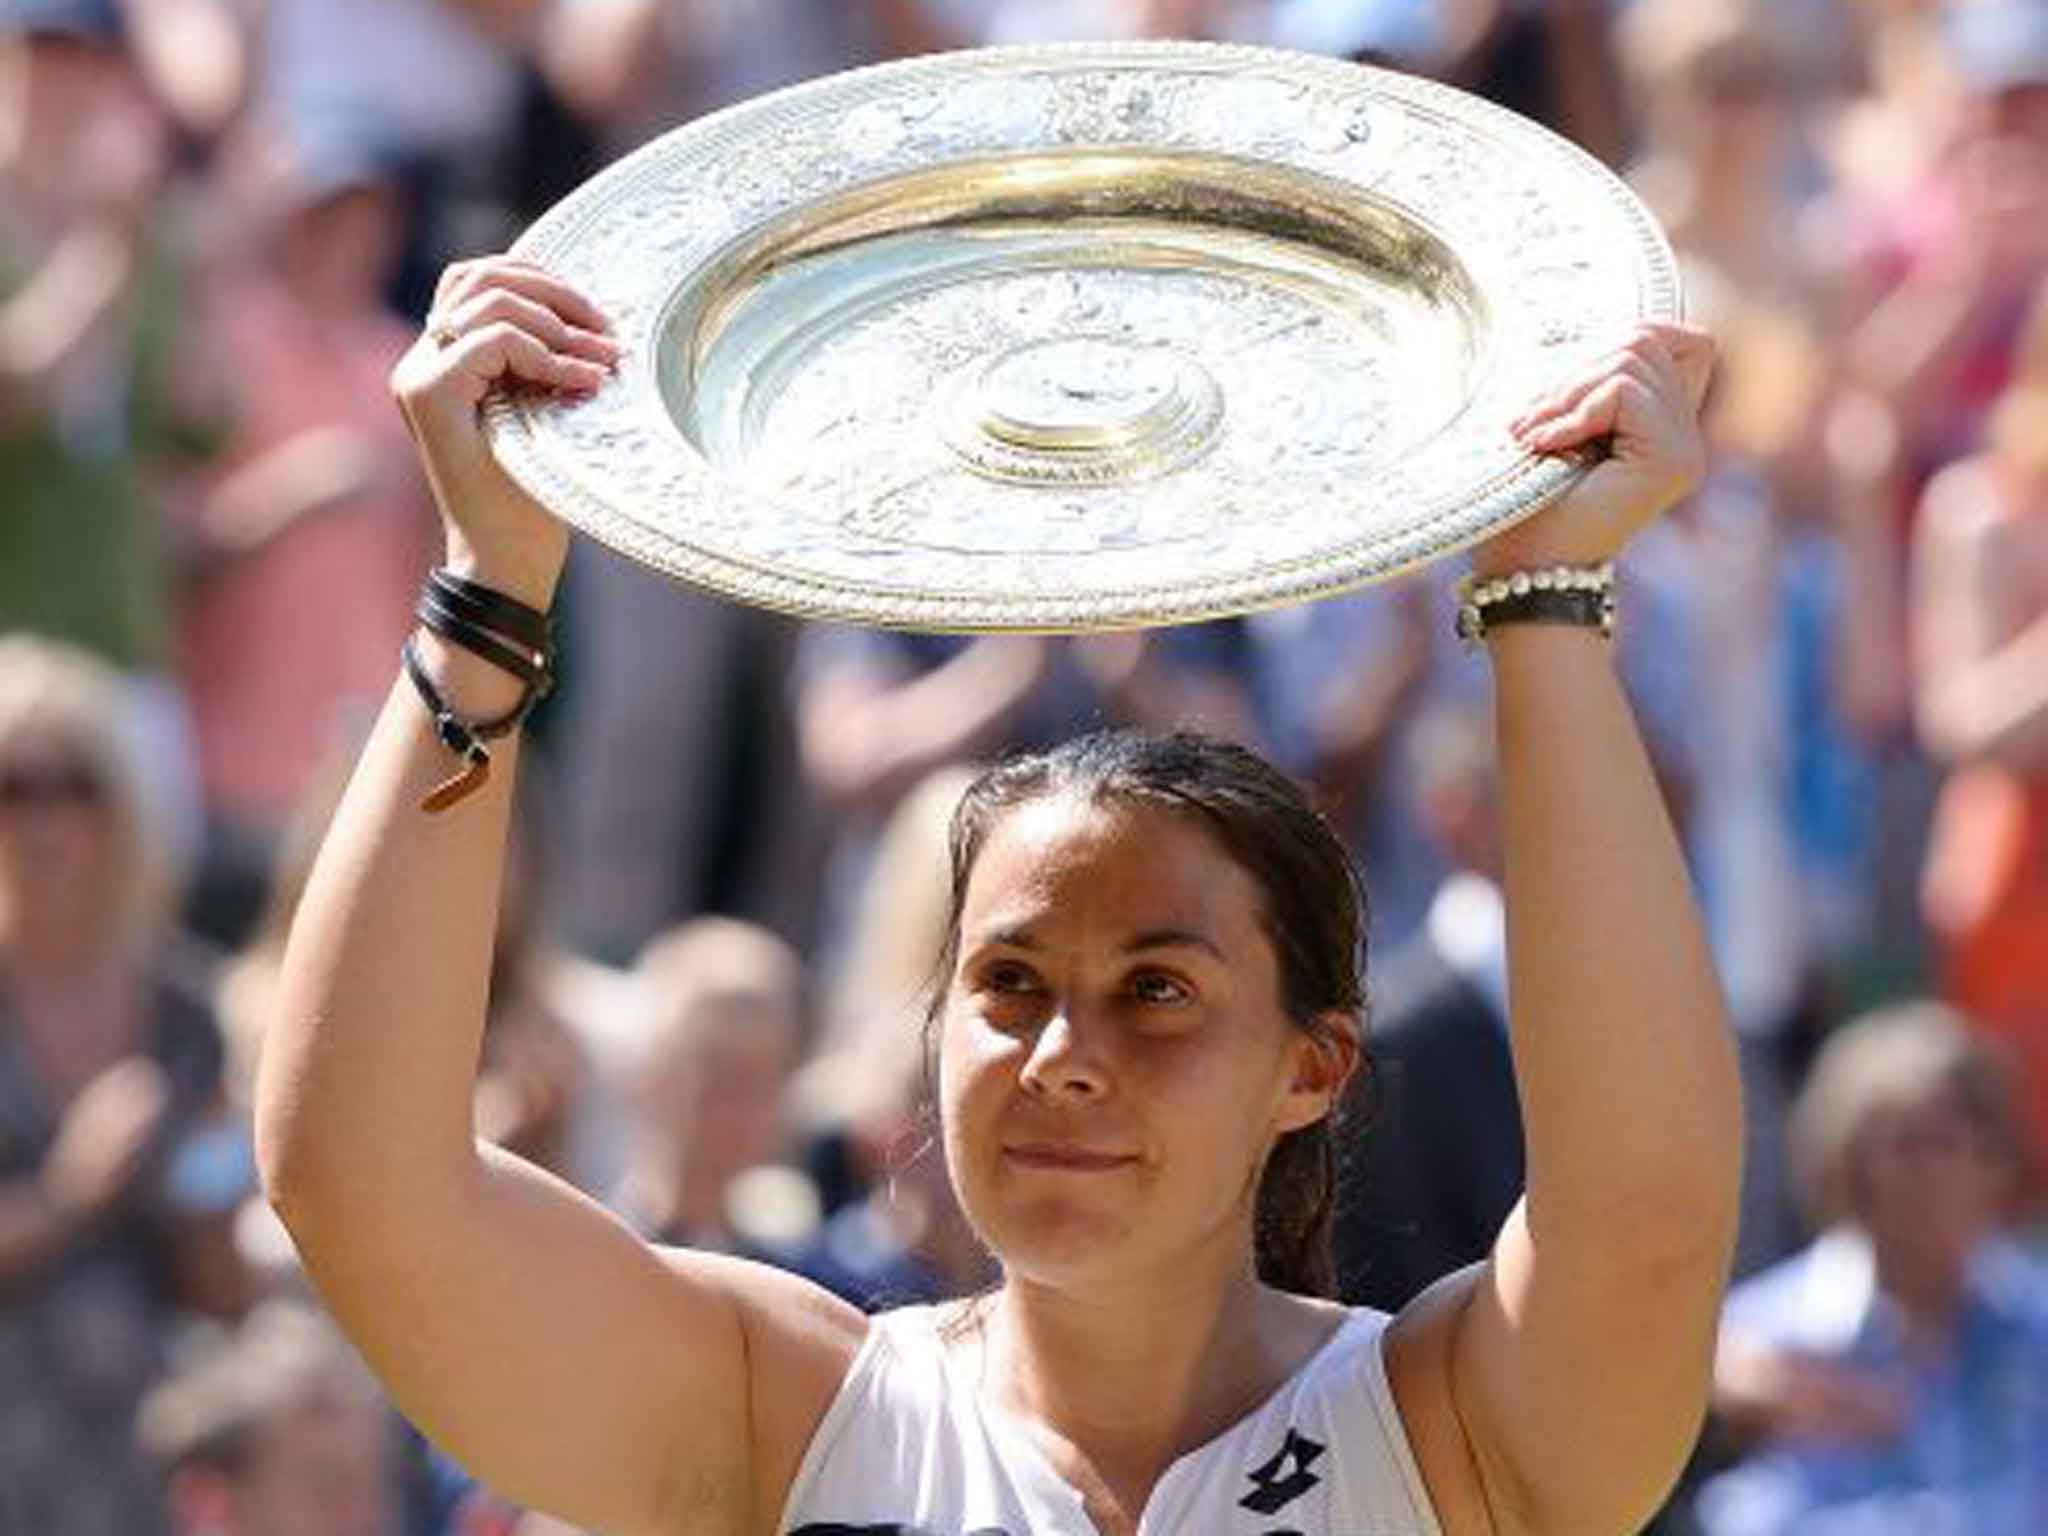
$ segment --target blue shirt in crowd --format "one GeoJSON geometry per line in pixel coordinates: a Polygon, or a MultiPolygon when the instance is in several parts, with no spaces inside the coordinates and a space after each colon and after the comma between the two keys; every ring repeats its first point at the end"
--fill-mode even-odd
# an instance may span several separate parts
{"type": "Polygon", "coordinates": [[[1868,1371],[1893,1386],[1910,1407],[1904,1428],[1895,1440],[1870,1444],[1777,1439],[1704,1486],[1697,1506],[1701,1527],[1713,1536],[2037,1536],[2048,1529],[2048,1268],[2007,1242],[1990,1243],[1972,1266],[1952,1348],[1934,1360],[1908,1356],[1896,1308],[1877,1289],[1870,1245],[1859,1233],[1839,1229],[1739,1287],[1730,1296],[1723,1322],[1768,1345],[1868,1371]]]}

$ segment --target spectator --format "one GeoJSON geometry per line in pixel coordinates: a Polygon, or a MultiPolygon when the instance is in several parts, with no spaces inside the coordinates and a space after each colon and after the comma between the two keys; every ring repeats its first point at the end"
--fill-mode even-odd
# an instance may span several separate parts
{"type": "Polygon", "coordinates": [[[1850,378],[1898,413],[1909,492],[1915,492],[1936,467],[1975,448],[1992,403],[2008,379],[2029,295],[2048,269],[2048,0],[1951,0],[1942,8],[1944,55],[1962,86],[1953,136],[1941,146],[1926,175],[1896,207],[1878,210],[1870,260],[1879,296],[1848,338],[1844,362],[1850,378]]]}
{"type": "Polygon", "coordinates": [[[2034,1147],[2048,1154],[2048,280],[2038,291],[2015,375],[1993,415],[1985,452],[1946,468],[1929,486],[1918,532],[1915,620],[1920,728],[1930,751],[1953,767],[1939,802],[1923,892],[1928,921],[1942,941],[1945,991],[2013,1055],[2034,1147]]]}
{"type": "Polygon", "coordinates": [[[386,1412],[373,1380],[330,1323],[299,1303],[268,1302],[230,1334],[201,1346],[143,1401],[137,1437],[164,1474],[174,1536],[389,1536],[396,1511],[396,1461],[386,1412]]]}
{"type": "Polygon", "coordinates": [[[1822,1235],[1807,1249],[1737,1288],[1728,1300],[1715,1371],[1715,1406],[1745,1447],[1742,1459],[1703,1488],[1698,1511],[1709,1536],[1841,1532],[1867,1536],[1946,1531],[2015,1536],[2048,1528],[2048,1273],[2009,1243],[2001,1227],[2014,1186],[2019,1144],[2004,1081],[1963,1020],[1935,1004],[1907,1004],[1851,1024],[1825,1046],[1796,1111],[1795,1134],[1804,1185],[1822,1235]]]}
{"type": "Polygon", "coordinates": [[[507,239],[505,151],[516,129],[522,102],[522,65],[539,0],[266,0],[253,106],[256,116],[318,164],[369,159],[401,168],[407,218],[394,298],[403,313],[424,313],[436,274],[449,258],[507,239]]]}
{"type": "Polygon", "coordinates": [[[736,1209],[734,1195],[740,1176],[775,1159],[783,1144],[783,1097],[802,1039],[802,970],[795,951],[765,930],[729,919],[709,918],[692,921],[656,939],[638,963],[648,1011],[646,1054],[634,1083],[634,1141],[617,1205],[642,1232],[657,1242],[730,1252],[761,1251],[764,1236],[779,1244],[801,1236],[778,1211],[752,1230],[736,1209]]]}
{"type": "Polygon", "coordinates": [[[11,515],[0,524],[0,609],[17,625],[92,648],[120,667],[161,663],[167,637],[167,601],[142,473],[145,459],[162,445],[176,300],[169,263],[149,232],[151,202],[164,168],[164,125],[142,89],[111,5],[9,2],[0,13],[0,209],[0,478],[8,487],[11,515]]]}
{"type": "Polygon", "coordinates": [[[131,1441],[132,1413],[159,1366],[163,1331],[177,1303],[181,1254],[225,1230],[181,1210],[177,1177],[180,1147],[216,1101],[221,1049],[202,983],[165,943],[169,892],[159,835],[147,817],[116,726],[121,700],[116,680],[95,660],[36,638],[0,638],[0,1530],[52,1536],[149,1536],[163,1529],[159,1496],[131,1441]]]}
{"type": "Polygon", "coordinates": [[[205,456],[218,432],[221,397],[203,345],[184,320],[185,257],[160,197],[169,162],[166,123],[135,68],[113,0],[5,0],[0,5],[0,485],[5,487],[5,515],[0,517],[0,612],[8,625],[88,648],[128,673],[124,726],[143,738],[157,770],[143,787],[181,850],[197,842],[197,797],[188,772],[189,728],[168,674],[172,596],[153,480],[163,469],[205,456]]]}
{"type": "Polygon", "coordinates": [[[317,767],[381,701],[410,621],[413,592],[433,550],[434,515],[384,382],[411,335],[381,298],[397,254],[400,208],[396,186],[376,164],[359,159],[308,160],[291,146],[250,133],[227,166],[238,246],[218,261],[204,292],[205,325],[235,359],[233,427],[217,470],[187,496],[180,524],[187,571],[178,629],[180,674],[194,719],[208,820],[208,858],[193,910],[208,934],[225,945],[242,942],[258,912],[275,842],[317,767]]]}

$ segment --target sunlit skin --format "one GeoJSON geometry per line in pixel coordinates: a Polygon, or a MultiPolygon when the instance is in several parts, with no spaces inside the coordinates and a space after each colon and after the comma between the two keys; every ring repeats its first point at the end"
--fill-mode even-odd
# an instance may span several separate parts
{"type": "Polygon", "coordinates": [[[1277,957],[1263,925],[1258,885],[1201,827],[1165,809],[1054,798],[1024,804],[998,821],[973,872],[962,917],[960,954],[942,1013],[941,1084],[948,1161],[970,1220],[1003,1261],[1010,1279],[1061,1290],[1251,1272],[1251,1215],[1259,1171],[1274,1140],[1325,1115],[1355,1054],[1350,1021],[1333,1015],[1321,1037],[1299,1028],[1282,1010],[1277,957]]]}

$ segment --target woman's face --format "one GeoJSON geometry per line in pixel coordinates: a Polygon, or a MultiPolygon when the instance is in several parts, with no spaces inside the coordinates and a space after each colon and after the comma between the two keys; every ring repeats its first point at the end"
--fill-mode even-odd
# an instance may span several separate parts
{"type": "Polygon", "coordinates": [[[0,935],[20,936],[26,922],[68,930],[96,924],[103,912],[111,832],[108,787],[84,756],[57,743],[31,740],[0,745],[0,935]]]}
{"type": "Polygon", "coordinates": [[[990,833],[970,879],[942,1020],[940,1081],[948,1164],[968,1218],[1012,1274],[1053,1284],[1112,1271],[1175,1273],[1205,1255],[1248,1264],[1256,1180],[1273,1140],[1326,1112],[1349,1058],[1300,1029],[1283,1014],[1276,954],[1263,926],[1257,882],[1196,824],[1162,809],[1051,797],[1009,811],[990,833]]]}

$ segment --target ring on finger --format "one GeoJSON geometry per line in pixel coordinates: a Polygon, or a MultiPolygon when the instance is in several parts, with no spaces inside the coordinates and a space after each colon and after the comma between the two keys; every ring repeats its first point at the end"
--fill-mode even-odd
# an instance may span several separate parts
{"type": "Polygon", "coordinates": [[[460,334],[450,322],[443,320],[431,325],[428,333],[439,349],[446,350],[459,339],[460,334]]]}

